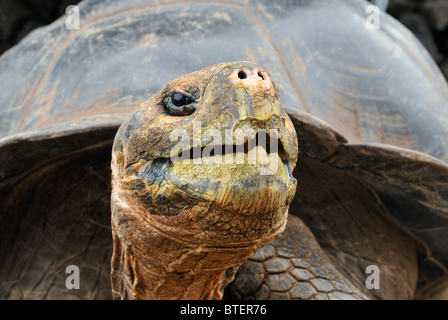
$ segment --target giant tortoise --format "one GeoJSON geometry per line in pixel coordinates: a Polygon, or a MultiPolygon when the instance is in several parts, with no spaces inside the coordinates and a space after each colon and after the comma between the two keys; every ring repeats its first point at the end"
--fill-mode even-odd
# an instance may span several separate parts
{"type": "Polygon", "coordinates": [[[6,299],[336,299],[390,299],[441,298],[447,296],[448,236],[448,90],[445,80],[424,48],[406,28],[383,12],[379,15],[379,29],[368,28],[368,2],[361,0],[313,1],[222,0],[218,1],[109,1],[85,0],[79,5],[80,29],[68,29],[65,17],[33,32],[0,58],[1,108],[0,129],[0,297],[6,299]],[[221,134],[238,129],[252,130],[253,135],[236,142],[212,144],[217,153],[201,154],[214,140],[204,134],[210,128],[221,134]],[[220,164],[208,160],[243,153],[243,162],[220,164]],[[170,153],[179,139],[191,148],[184,153],[170,153]],[[66,285],[77,266],[80,288],[66,285]],[[254,150],[265,157],[249,163],[248,155],[254,150]],[[277,160],[274,170],[263,172],[268,159],[277,160]]]}

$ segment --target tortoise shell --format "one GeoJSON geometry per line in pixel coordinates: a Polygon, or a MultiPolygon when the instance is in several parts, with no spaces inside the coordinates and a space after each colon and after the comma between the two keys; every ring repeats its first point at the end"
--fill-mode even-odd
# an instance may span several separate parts
{"type": "MultiPolygon", "coordinates": [[[[265,67],[278,87],[282,103],[296,126],[301,156],[343,173],[371,189],[378,196],[391,220],[418,240],[419,287],[424,287],[444,276],[448,267],[448,165],[448,85],[425,49],[407,29],[385,13],[380,14],[380,29],[369,29],[366,25],[368,1],[338,0],[325,4],[320,1],[184,1],[102,1],[86,0],[80,4],[80,29],[67,29],[64,17],[45,27],[36,30],[0,58],[1,105],[0,132],[0,200],[2,211],[0,254],[2,282],[1,296],[10,298],[25,297],[42,298],[61,297],[55,278],[55,268],[71,260],[63,254],[72,251],[81,260],[75,264],[87,266],[91,284],[101,278],[99,289],[85,288],[82,297],[109,298],[107,259],[110,249],[109,202],[110,149],[115,132],[125,117],[173,78],[223,61],[252,60],[265,67]],[[60,239],[48,239],[53,234],[61,235],[60,239]],[[27,256],[42,258],[32,261],[27,256]]],[[[313,220],[302,216],[313,231],[313,220]]]]}

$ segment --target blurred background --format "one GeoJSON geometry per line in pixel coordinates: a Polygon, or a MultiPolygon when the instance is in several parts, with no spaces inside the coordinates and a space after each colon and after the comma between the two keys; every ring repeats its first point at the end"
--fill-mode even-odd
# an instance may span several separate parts
{"type": "MultiPolygon", "coordinates": [[[[446,79],[448,79],[448,0],[383,0],[381,1],[372,1],[382,5],[388,3],[386,11],[398,20],[414,33],[420,40],[432,56],[440,68],[446,79]]],[[[64,14],[67,6],[76,4],[80,1],[72,0],[0,0],[0,55],[9,48],[17,43],[33,29],[49,24],[64,14]]]]}

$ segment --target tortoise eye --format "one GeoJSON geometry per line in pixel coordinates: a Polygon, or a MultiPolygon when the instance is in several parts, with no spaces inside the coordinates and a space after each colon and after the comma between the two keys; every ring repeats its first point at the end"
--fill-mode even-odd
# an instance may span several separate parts
{"type": "Polygon", "coordinates": [[[171,91],[166,95],[165,100],[165,105],[168,111],[172,115],[179,116],[188,115],[194,112],[196,108],[196,98],[191,94],[183,90],[177,89],[171,91]]]}

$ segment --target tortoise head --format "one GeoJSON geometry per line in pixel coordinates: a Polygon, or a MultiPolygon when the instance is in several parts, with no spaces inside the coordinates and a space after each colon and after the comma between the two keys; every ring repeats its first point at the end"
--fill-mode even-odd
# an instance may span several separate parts
{"type": "Polygon", "coordinates": [[[283,231],[287,220],[288,207],[295,193],[296,181],[292,174],[298,156],[297,139],[294,127],[280,103],[276,86],[271,81],[268,72],[258,65],[248,62],[236,62],[219,64],[175,79],[142,105],[122,124],[115,138],[112,157],[112,224],[114,240],[114,253],[112,261],[112,276],[113,290],[116,298],[220,298],[222,287],[221,278],[227,269],[240,265],[260,247],[271,241],[283,231]]]}

